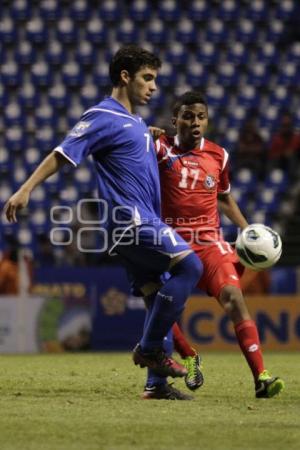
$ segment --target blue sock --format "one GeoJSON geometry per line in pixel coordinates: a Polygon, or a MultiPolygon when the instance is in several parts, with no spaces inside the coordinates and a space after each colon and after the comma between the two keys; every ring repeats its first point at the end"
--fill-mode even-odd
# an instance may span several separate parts
{"type": "MultiPolygon", "coordinates": [[[[167,382],[167,377],[162,377],[156,374],[152,369],[148,369],[147,376],[146,386],[150,386],[162,384],[166,384],[167,382]]],[[[170,329],[167,335],[164,339],[163,344],[164,351],[166,352],[167,356],[171,356],[173,352],[173,336],[172,329],[170,329]]]]}
{"type": "Polygon", "coordinates": [[[155,298],[148,318],[145,324],[143,336],[140,342],[142,349],[146,351],[150,351],[154,349],[163,347],[163,340],[172,326],[179,318],[184,307],[186,300],[199,280],[202,274],[203,267],[201,262],[195,253],[191,253],[179,262],[170,270],[171,276],[159,290],[155,298]]]}

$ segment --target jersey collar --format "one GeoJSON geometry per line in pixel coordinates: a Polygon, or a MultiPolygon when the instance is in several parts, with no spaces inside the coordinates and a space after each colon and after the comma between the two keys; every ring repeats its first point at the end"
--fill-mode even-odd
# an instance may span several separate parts
{"type": "MultiPolygon", "coordinates": [[[[192,151],[197,149],[198,148],[201,150],[203,150],[204,144],[204,137],[202,137],[200,142],[200,146],[185,153],[188,153],[192,151]]],[[[178,135],[175,135],[174,139],[174,143],[179,149],[179,142],[178,135]]]]}

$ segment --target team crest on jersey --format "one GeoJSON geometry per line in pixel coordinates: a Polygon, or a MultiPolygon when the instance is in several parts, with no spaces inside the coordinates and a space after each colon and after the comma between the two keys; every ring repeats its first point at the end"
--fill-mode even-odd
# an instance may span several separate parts
{"type": "Polygon", "coordinates": [[[208,189],[213,189],[215,187],[216,183],[215,178],[211,175],[207,175],[204,181],[204,186],[208,189]]]}
{"type": "Polygon", "coordinates": [[[85,131],[89,126],[90,128],[91,122],[81,121],[77,123],[71,131],[70,134],[70,136],[80,137],[81,136],[85,133],[85,131]]]}

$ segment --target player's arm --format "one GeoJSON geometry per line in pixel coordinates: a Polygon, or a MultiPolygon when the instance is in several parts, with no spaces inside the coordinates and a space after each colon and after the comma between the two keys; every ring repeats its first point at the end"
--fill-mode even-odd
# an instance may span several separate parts
{"type": "Polygon", "coordinates": [[[242,213],[238,205],[230,193],[219,193],[218,196],[218,205],[222,213],[226,215],[231,221],[232,222],[240,228],[243,229],[248,226],[248,223],[246,219],[242,213]]]}
{"type": "Polygon", "coordinates": [[[148,128],[151,134],[154,141],[155,141],[163,134],[165,134],[165,130],[157,127],[149,126],[148,128]]]}
{"type": "Polygon", "coordinates": [[[45,180],[50,176],[57,172],[61,167],[65,165],[69,161],[64,156],[57,152],[54,151],[45,158],[32,174],[25,182],[15,194],[13,194],[7,202],[4,208],[4,212],[9,222],[17,222],[16,211],[27,206],[30,196],[31,192],[34,188],[45,180]]]}

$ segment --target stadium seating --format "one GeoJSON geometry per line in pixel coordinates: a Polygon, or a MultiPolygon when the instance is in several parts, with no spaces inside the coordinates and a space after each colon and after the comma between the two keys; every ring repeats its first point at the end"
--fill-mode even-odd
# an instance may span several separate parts
{"type": "MultiPolygon", "coordinates": [[[[296,1],[288,0],[266,2],[262,0],[249,1],[225,0],[221,2],[210,2],[206,0],[194,0],[183,3],[178,0],[157,1],[137,0],[122,2],[115,0],[94,1],[76,0],[72,2],[53,0],[34,2],[27,0],[12,2],[4,0],[1,5],[0,28],[0,57],[1,69],[0,92],[0,172],[1,176],[0,208],[12,192],[76,123],[85,109],[98,102],[109,90],[108,61],[121,44],[135,42],[159,53],[164,62],[158,78],[159,89],[148,106],[139,109],[148,124],[169,123],[170,107],[174,95],[191,88],[203,90],[208,100],[213,139],[230,151],[237,141],[240,129],[249,113],[255,109],[260,131],[267,145],[278,125],[282,109],[290,109],[295,115],[295,126],[300,128],[299,96],[300,74],[300,42],[292,39],[291,28],[299,11],[296,1]]],[[[33,211],[18,234],[22,244],[34,248],[36,232],[42,233],[49,228],[49,209],[58,201],[70,205],[83,195],[88,195],[96,188],[88,163],[74,170],[67,166],[61,173],[50,178],[32,197],[33,211]]],[[[287,174],[277,169],[268,173],[265,180],[260,180],[259,188],[264,195],[257,194],[258,177],[247,168],[232,171],[232,185],[243,210],[255,221],[270,221],[282,194],[289,190],[291,183],[287,174]]],[[[16,230],[15,226],[3,223],[2,227],[6,234],[16,230]]],[[[227,232],[234,232],[230,224],[226,222],[227,232]]]]}

